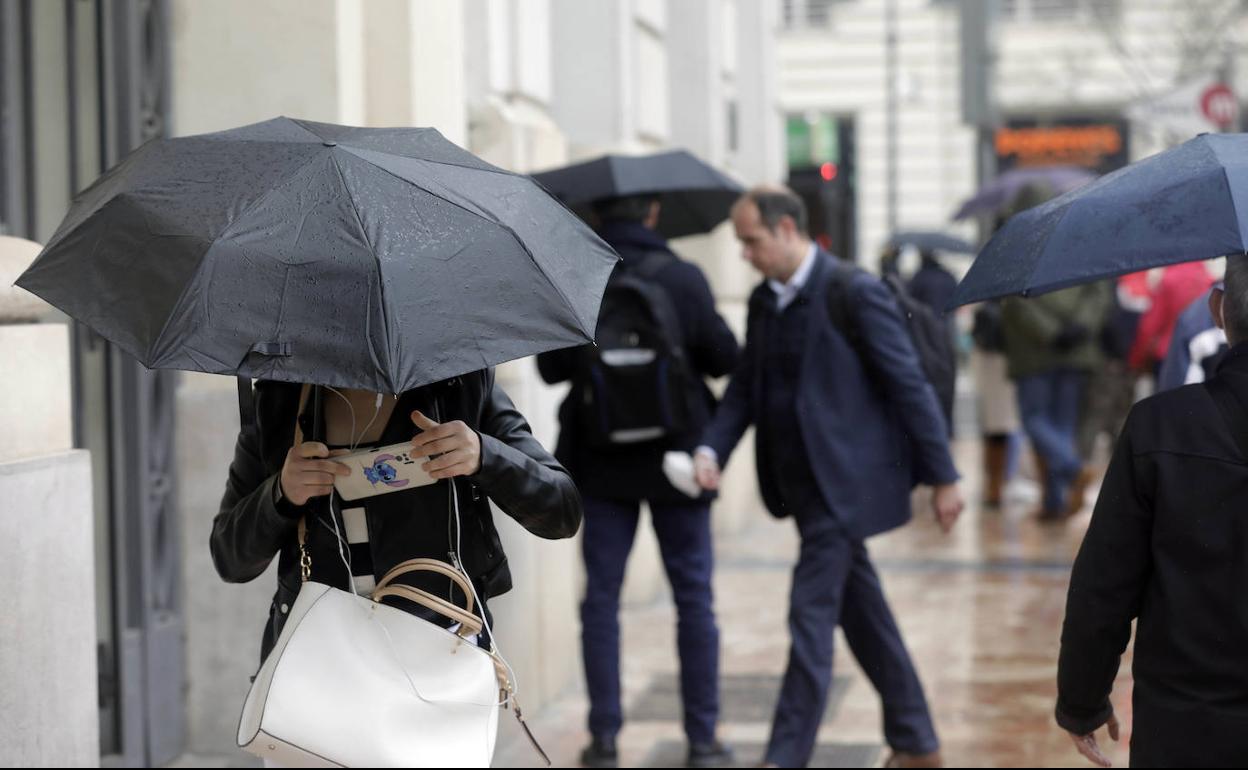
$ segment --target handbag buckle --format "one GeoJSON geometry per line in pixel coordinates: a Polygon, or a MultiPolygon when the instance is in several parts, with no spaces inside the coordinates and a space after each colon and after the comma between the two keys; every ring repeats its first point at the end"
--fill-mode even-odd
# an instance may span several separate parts
{"type": "Polygon", "coordinates": [[[306,582],[310,579],[311,567],[311,558],[305,544],[300,543],[300,564],[302,581],[306,582]]]}

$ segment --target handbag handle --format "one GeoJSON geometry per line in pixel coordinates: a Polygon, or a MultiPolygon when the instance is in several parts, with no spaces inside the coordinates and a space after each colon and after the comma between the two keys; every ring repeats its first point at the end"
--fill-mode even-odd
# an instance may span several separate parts
{"type": "Polygon", "coordinates": [[[435,573],[450,578],[462,592],[467,600],[465,610],[471,615],[474,609],[473,592],[464,575],[444,562],[427,558],[415,558],[400,563],[387,572],[377,584],[374,593],[390,587],[394,580],[403,575],[422,571],[435,573]]]}
{"type": "Polygon", "coordinates": [[[459,628],[455,633],[462,638],[480,634],[482,630],[482,623],[480,619],[450,602],[418,588],[401,584],[397,584],[374,590],[371,595],[373,601],[378,602],[385,597],[392,596],[403,598],[427,608],[459,623],[459,628]]]}

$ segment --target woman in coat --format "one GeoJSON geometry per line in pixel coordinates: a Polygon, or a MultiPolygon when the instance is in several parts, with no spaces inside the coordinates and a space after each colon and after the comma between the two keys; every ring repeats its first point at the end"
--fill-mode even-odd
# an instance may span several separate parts
{"type": "MultiPolygon", "coordinates": [[[[274,557],[278,558],[277,584],[261,646],[261,660],[271,651],[301,586],[298,522],[305,519],[312,579],[347,590],[351,584],[362,593],[394,566],[413,557],[451,561],[455,552],[482,603],[511,589],[511,576],[491,512],[490,500],[534,535],[550,539],[571,537],[578,530],[583,513],[579,493],[564,468],[538,443],[489,368],[394,396],[263,381],[255,387],[256,424],[241,429],[220,510],[214,521],[210,544],[215,566],[224,580],[246,583],[263,573],[274,557]],[[384,446],[411,441],[414,456],[435,456],[423,465],[438,483],[344,503],[333,491],[333,474],[356,472],[330,458],[350,450],[384,446]],[[296,419],[305,441],[296,446],[296,419]]],[[[403,580],[426,590],[447,593],[448,580],[420,572],[403,580]]],[[[421,607],[405,607],[423,616],[421,607]]]]}

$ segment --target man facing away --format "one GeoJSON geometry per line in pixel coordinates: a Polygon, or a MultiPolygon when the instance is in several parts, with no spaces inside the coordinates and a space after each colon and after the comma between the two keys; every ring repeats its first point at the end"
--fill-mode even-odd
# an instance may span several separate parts
{"type": "Polygon", "coordinates": [[[1224,329],[1231,347],[1211,380],[1159,393],[1133,407],[1117,445],[1071,575],[1058,670],[1057,723],[1069,732],[1079,751],[1098,765],[1110,766],[1093,735],[1103,724],[1117,741],[1119,727],[1109,697],[1135,619],[1133,718],[1130,759],[1133,767],[1245,767],[1248,759],[1248,567],[1248,343],[1248,256],[1228,257],[1224,288],[1212,290],[1209,305],[1216,324],[1224,329]]]}
{"type": "MultiPolygon", "coordinates": [[[[688,413],[683,429],[660,440],[608,446],[594,439],[595,431],[576,402],[585,396],[585,349],[576,348],[539,355],[539,371],[549,384],[572,379],[575,385],[560,410],[561,429],[557,451],[583,494],[585,509],[583,550],[588,580],[582,608],[582,648],[590,703],[589,726],[592,739],[580,758],[586,766],[609,767],[617,764],[616,737],[623,724],[620,687],[619,597],[639,518],[640,502],[647,501],[678,614],[677,638],[685,730],[689,743],[688,764],[697,768],[731,763],[733,754],[717,740],[719,635],[714,616],[711,585],[713,561],[710,522],[710,494],[692,498],[672,487],[661,468],[665,451],[692,451],[714,407],[714,399],[702,378],[728,375],[740,354],[735,336],[717,312],[710,288],[699,267],[678,258],[654,229],[661,211],[657,199],[627,196],[595,205],[601,235],[623,258],[612,280],[631,275],[656,288],[669,313],[662,312],[688,369],[688,413]]],[[[645,393],[638,386],[617,409],[647,407],[636,399],[665,400],[669,397],[645,393]]],[[[611,322],[606,304],[599,321],[599,337],[611,322]]]]}
{"type": "Polygon", "coordinates": [[[938,742],[918,676],[903,643],[864,544],[866,538],[904,524],[911,516],[911,489],[915,480],[935,486],[933,509],[947,530],[964,507],[946,440],[947,429],[935,392],[924,375],[893,294],[880,280],[843,264],[816,247],[807,234],[807,215],[801,199],[785,188],[757,188],[738,200],[731,215],[746,260],[765,277],[750,297],[745,349],[714,419],[705,431],[694,460],[699,483],[710,490],[718,487],[720,470],[750,423],[756,426],[757,470],[764,502],[775,517],[793,517],[801,535],[801,550],[793,575],[789,613],[790,655],[764,761],[771,766],[802,767],[810,760],[830,685],[835,627],[841,625],[851,649],[883,699],[885,737],[894,753],[889,766],[940,766],[938,742]],[[846,280],[848,290],[839,292],[859,333],[852,339],[836,329],[826,304],[833,280],[846,280]]]}

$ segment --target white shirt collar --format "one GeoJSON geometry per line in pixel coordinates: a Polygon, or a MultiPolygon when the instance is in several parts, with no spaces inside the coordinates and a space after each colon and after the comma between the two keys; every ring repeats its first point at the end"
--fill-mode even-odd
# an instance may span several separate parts
{"type": "Polygon", "coordinates": [[[781,309],[788,305],[796,296],[799,291],[803,288],[814,268],[817,248],[812,241],[805,257],[788,281],[783,283],[774,279],[769,279],[768,284],[778,298],[778,303],[781,309]]]}

